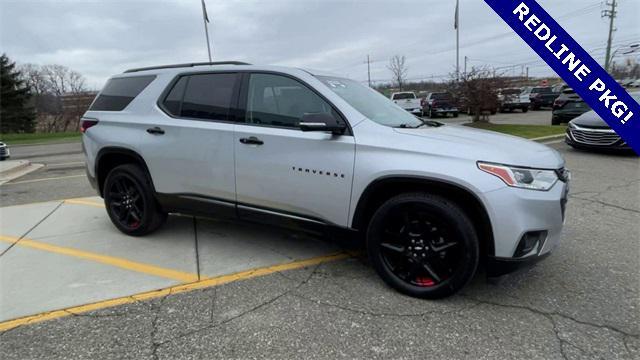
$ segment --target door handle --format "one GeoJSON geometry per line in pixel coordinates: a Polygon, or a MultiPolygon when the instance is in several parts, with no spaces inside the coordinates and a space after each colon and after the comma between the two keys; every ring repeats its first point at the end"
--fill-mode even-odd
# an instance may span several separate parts
{"type": "Polygon", "coordinates": [[[264,144],[264,142],[256,137],[254,136],[252,136],[248,138],[241,138],[239,139],[240,143],[250,145],[260,145],[264,144]]]}
{"type": "Polygon", "coordinates": [[[162,135],[166,132],[164,130],[159,127],[155,126],[157,127],[153,127],[146,130],[149,134],[158,135],[162,135]]]}

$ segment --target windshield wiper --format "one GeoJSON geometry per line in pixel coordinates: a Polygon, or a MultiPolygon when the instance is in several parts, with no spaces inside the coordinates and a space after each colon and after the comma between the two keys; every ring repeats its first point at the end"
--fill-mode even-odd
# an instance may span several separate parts
{"type": "Polygon", "coordinates": [[[414,126],[412,125],[405,124],[401,124],[397,127],[402,128],[407,128],[412,129],[419,128],[423,126],[438,127],[444,125],[443,123],[440,123],[436,121],[431,120],[427,120],[419,118],[418,119],[423,123],[414,126]]]}

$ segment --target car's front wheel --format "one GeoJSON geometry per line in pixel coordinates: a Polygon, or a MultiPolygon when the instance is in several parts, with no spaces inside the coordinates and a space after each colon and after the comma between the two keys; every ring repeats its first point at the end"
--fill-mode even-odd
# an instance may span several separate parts
{"type": "Polygon", "coordinates": [[[148,177],[140,167],[133,164],[124,164],[116,167],[110,171],[104,184],[103,195],[108,215],[115,226],[123,233],[134,236],[141,236],[153,232],[165,222],[167,215],[157,203],[153,194],[152,186],[148,177]]]}
{"type": "Polygon", "coordinates": [[[475,273],[479,260],[479,248],[477,235],[469,218],[459,206],[442,197],[425,193],[409,193],[396,196],[385,202],[375,213],[370,222],[367,233],[367,250],[374,268],[386,283],[401,292],[416,297],[433,299],[445,297],[454,294],[470,281],[475,273]]]}

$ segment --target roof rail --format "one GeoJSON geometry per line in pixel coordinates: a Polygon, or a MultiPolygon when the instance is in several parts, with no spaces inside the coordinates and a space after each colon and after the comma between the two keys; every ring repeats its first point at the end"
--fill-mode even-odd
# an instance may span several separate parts
{"type": "Polygon", "coordinates": [[[199,66],[222,65],[251,65],[248,63],[237,61],[221,61],[219,62],[205,62],[191,63],[177,64],[157,66],[139,68],[129,69],[123,72],[126,73],[137,72],[142,71],[160,69],[174,68],[191,67],[199,66]]]}

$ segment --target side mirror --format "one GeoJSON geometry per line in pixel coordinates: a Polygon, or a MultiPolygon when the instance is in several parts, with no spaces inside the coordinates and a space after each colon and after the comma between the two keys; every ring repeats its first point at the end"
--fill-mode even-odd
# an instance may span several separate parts
{"type": "Polygon", "coordinates": [[[346,124],[340,122],[336,119],[330,114],[324,113],[315,113],[311,114],[305,114],[301,119],[299,126],[302,131],[314,131],[331,132],[332,134],[339,135],[344,134],[346,128],[346,124]]]}

